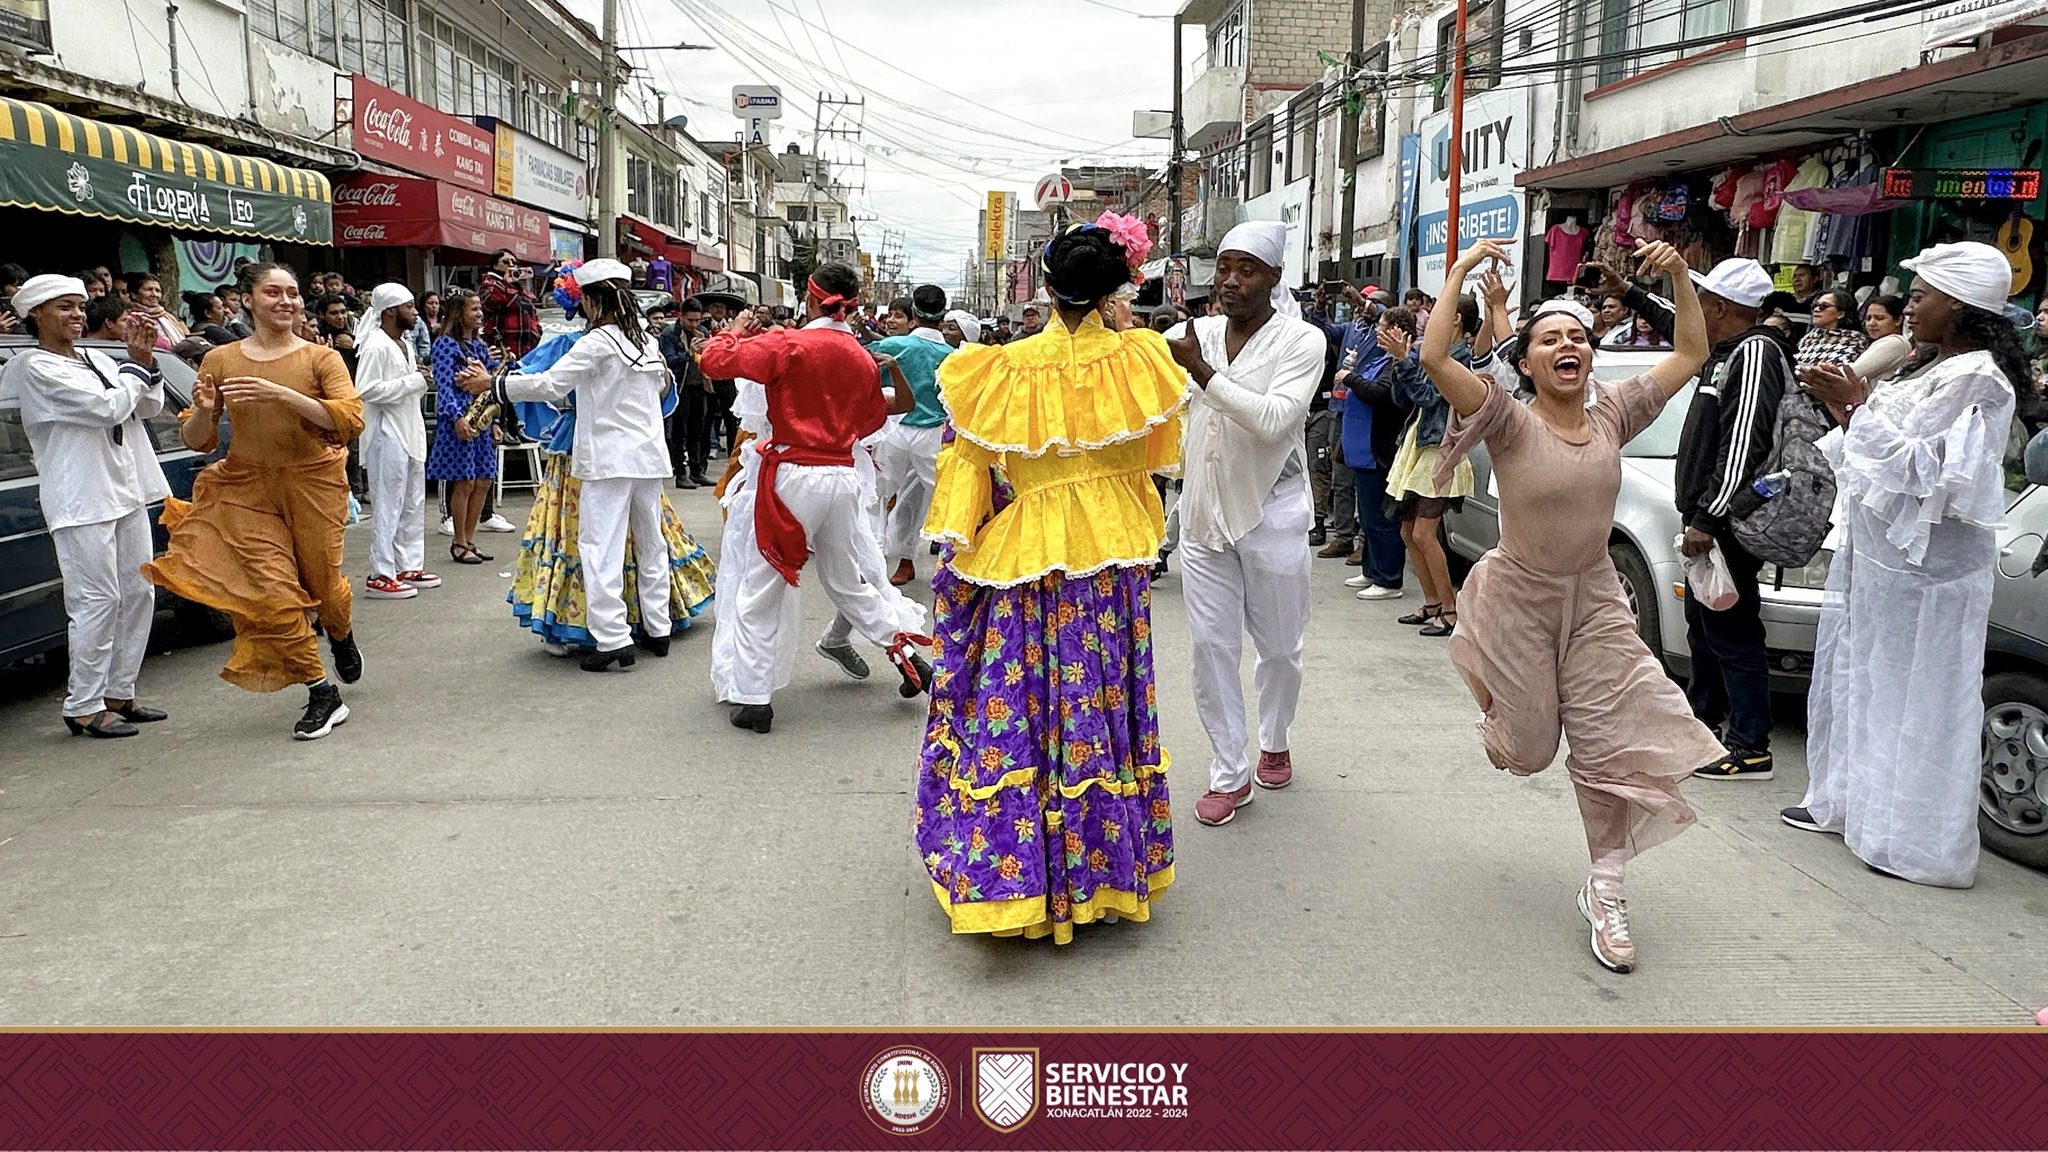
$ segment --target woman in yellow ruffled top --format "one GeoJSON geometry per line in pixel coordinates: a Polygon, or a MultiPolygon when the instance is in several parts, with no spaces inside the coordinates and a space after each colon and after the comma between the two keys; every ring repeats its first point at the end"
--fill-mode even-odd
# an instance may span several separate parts
{"type": "Polygon", "coordinates": [[[1100,308],[1134,273],[1149,246],[1142,222],[1108,214],[1054,238],[1042,258],[1058,317],[1038,335],[1005,346],[963,347],[942,365],[939,383],[951,423],[926,533],[950,542],[948,559],[933,579],[936,618],[932,702],[916,793],[915,839],[953,932],[1071,939],[1074,925],[1106,918],[1149,919],[1151,900],[1173,880],[1172,815],[1158,730],[1148,584],[1163,530],[1163,510],[1150,474],[1178,465],[1186,378],[1158,333],[1105,328],[1100,308]]]}

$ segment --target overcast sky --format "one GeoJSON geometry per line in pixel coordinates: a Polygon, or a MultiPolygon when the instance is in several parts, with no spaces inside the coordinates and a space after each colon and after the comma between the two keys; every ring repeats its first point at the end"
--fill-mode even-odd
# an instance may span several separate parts
{"type": "MultiPolygon", "coordinates": [[[[861,128],[860,139],[827,137],[821,146],[828,159],[848,166],[841,178],[866,187],[853,198],[856,216],[879,218],[860,225],[863,249],[880,253],[884,229],[901,235],[908,277],[955,287],[975,238],[978,211],[988,190],[1016,191],[1027,203],[1035,180],[1066,164],[1163,162],[1165,142],[1131,140],[1132,111],[1171,107],[1171,20],[1178,0],[633,0],[620,0],[620,45],[713,44],[715,51],[626,52],[639,77],[627,107],[652,120],[654,90],[665,92],[668,115],[686,114],[691,134],[701,140],[730,139],[744,127],[729,109],[734,84],[778,84],[788,106],[770,141],[779,151],[794,140],[809,150],[817,95],[866,99],[866,108],[825,109],[827,130],[861,128]]],[[[570,9],[599,27],[603,0],[563,0],[570,9]]]]}

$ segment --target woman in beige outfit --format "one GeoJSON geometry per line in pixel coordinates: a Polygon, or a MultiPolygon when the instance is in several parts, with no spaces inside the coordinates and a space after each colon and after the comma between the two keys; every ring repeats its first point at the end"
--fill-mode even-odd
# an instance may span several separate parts
{"type": "MultiPolygon", "coordinates": [[[[1476,564],[1460,598],[1462,617],[1452,640],[1452,658],[1485,714],[1479,726],[1490,761],[1517,776],[1543,771],[1555,759],[1562,736],[1592,859],[1592,875],[1577,896],[1597,961],[1615,972],[1631,972],[1636,958],[1621,890],[1625,860],[1685,828],[1696,818],[1678,788],[1694,767],[1725,754],[1641,641],[1606,548],[1621,480],[1620,451],[1695,374],[1710,352],[1699,304],[1683,258],[1668,244],[1654,242],[1639,252],[1644,267],[1672,277],[1676,312],[1675,350],[1643,376],[1599,387],[1597,401],[1586,404],[1595,348],[1583,308],[1545,304],[1524,325],[1514,348],[1515,367],[1534,387],[1537,397],[1525,407],[1498,384],[1451,359],[1455,325],[1439,325],[1425,333],[1421,363],[1454,410],[1437,466],[1440,485],[1476,443],[1486,442],[1500,494],[1501,544],[1476,564]]],[[[1461,285],[1482,261],[1507,259],[1497,244],[1480,242],[1448,274],[1447,284],[1461,285]]]]}

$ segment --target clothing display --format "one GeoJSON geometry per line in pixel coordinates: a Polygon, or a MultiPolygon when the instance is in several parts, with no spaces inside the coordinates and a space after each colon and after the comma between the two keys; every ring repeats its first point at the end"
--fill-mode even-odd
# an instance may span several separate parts
{"type": "Polygon", "coordinates": [[[1551,227],[1545,234],[1547,256],[1545,280],[1553,282],[1569,284],[1575,280],[1591,237],[1590,231],[1582,227],[1560,224],[1551,227]]]}
{"type": "Polygon", "coordinates": [[[913,837],[953,931],[1070,940],[1075,926],[1112,916],[1144,922],[1152,901],[1174,881],[1174,847],[1166,752],[1160,747],[1148,575],[1161,544],[1164,513],[1150,474],[1178,464],[1186,378],[1159,335],[1145,330],[1112,332],[1091,312],[1075,330],[1056,319],[1038,334],[1004,346],[965,347],[941,369],[940,384],[956,436],[942,451],[928,532],[951,545],[933,584],[936,613],[933,698],[918,775],[913,837]]]}
{"type": "Polygon", "coordinates": [[[1979,849],[1977,821],[1982,759],[1984,638],[2006,505],[2002,458],[2015,402],[2013,390],[1987,351],[1939,359],[1897,389],[1889,411],[1873,399],[1820,441],[1839,483],[1838,523],[1843,535],[1830,566],[1808,701],[1808,790],[1802,805],[1822,829],[1839,833],[1857,858],[1915,883],[1968,888],[1974,880],[1979,849]]]}
{"type": "MultiPolygon", "coordinates": [[[[1774,231],[1766,263],[1786,265],[1810,262],[1808,248],[1817,215],[1780,201],[1777,205],[1774,231]]],[[[1831,174],[1828,166],[1821,157],[1813,155],[1801,162],[1795,174],[1785,186],[1785,192],[1806,188],[1823,188],[1828,184],[1831,174]]]]}

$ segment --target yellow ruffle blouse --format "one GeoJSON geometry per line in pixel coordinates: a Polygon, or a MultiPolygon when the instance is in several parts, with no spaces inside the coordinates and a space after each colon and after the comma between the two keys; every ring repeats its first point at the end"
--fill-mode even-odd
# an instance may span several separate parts
{"type": "Polygon", "coordinates": [[[1110,332],[1093,312],[1077,331],[1056,321],[1036,336],[1004,346],[965,346],[944,361],[939,371],[939,388],[955,436],[941,452],[926,534],[955,542],[953,571],[965,581],[997,586],[1017,585],[1056,571],[1079,577],[1112,566],[1149,566],[1155,561],[1164,528],[1163,508],[1150,475],[1178,465],[1187,375],[1173,360],[1162,336],[1149,330],[1110,332]],[[1015,492],[1015,501],[997,513],[993,507],[993,470],[999,470],[1015,492]]]}

